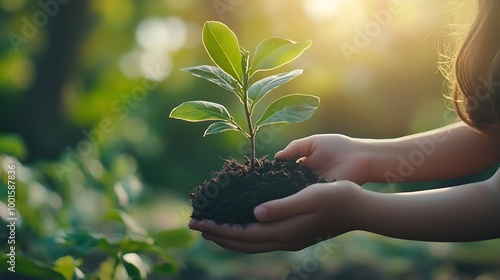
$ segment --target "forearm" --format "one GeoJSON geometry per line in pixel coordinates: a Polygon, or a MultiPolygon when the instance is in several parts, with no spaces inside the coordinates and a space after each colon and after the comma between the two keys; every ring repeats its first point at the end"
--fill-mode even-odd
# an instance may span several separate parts
{"type": "Polygon", "coordinates": [[[365,140],[361,145],[372,161],[369,179],[373,182],[394,182],[399,183],[403,182],[436,180],[452,178],[478,173],[497,163],[500,159],[500,153],[495,142],[488,137],[477,132],[461,122],[427,132],[389,140],[365,140]]]}
{"type": "Polygon", "coordinates": [[[361,189],[356,202],[355,220],[356,229],[363,230],[386,236],[404,239],[428,241],[443,241],[450,242],[483,240],[496,238],[500,238],[500,195],[499,180],[490,179],[485,181],[448,188],[408,193],[388,194],[377,193],[361,189]]]}

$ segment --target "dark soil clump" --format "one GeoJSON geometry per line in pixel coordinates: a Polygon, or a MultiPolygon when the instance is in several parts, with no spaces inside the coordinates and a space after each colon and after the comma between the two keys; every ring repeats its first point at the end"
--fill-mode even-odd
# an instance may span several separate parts
{"type": "Polygon", "coordinates": [[[223,223],[244,225],[256,222],[253,211],[256,206],[264,202],[285,197],[293,194],[312,184],[325,181],[316,177],[308,168],[296,163],[286,160],[276,160],[270,161],[262,157],[260,160],[256,160],[256,170],[251,171],[249,158],[243,165],[233,160],[226,160],[221,172],[216,172],[214,178],[205,181],[202,185],[197,187],[191,194],[191,198],[193,209],[192,218],[199,220],[212,220],[219,225],[223,223]]]}

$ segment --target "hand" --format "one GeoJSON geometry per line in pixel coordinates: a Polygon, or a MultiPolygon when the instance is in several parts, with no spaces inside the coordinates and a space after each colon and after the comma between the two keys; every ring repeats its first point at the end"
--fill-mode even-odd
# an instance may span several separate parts
{"type": "Polygon", "coordinates": [[[286,158],[294,161],[299,160],[300,163],[306,166],[320,178],[324,178],[328,180],[347,180],[355,182],[360,185],[366,182],[370,168],[370,159],[360,151],[361,143],[352,138],[343,135],[333,134],[324,134],[320,135],[315,135],[305,138],[293,141],[283,150],[276,154],[275,158],[286,158]]]}
{"type": "Polygon", "coordinates": [[[263,203],[255,208],[254,213],[260,223],[250,224],[244,227],[233,225],[218,225],[208,220],[201,221],[191,220],[189,224],[190,229],[201,231],[204,238],[212,241],[224,248],[235,251],[246,253],[260,253],[281,250],[291,251],[299,250],[324,240],[328,239],[355,229],[353,215],[355,215],[355,200],[361,188],[354,183],[347,181],[336,181],[338,182],[316,184],[309,186],[297,193],[288,197],[263,203]]]}

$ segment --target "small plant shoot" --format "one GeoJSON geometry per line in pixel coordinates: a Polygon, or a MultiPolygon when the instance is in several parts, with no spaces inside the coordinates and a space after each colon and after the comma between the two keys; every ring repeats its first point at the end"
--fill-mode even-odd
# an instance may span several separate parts
{"type": "Polygon", "coordinates": [[[241,103],[246,117],[246,124],[237,123],[224,105],[202,100],[182,103],[171,111],[170,117],[192,122],[209,121],[215,121],[204,132],[203,136],[228,131],[239,131],[249,140],[251,152],[251,169],[255,170],[255,143],[256,135],[261,127],[277,123],[298,123],[309,119],[321,102],[317,96],[302,94],[293,94],[282,97],[272,102],[258,118],[253,115],[259,101],[271,91],[291,80],[302,73],[302,69],[295,70],[271,76],[252,82],[252,78],[257,72],[275,69],[294,60],[311,45],[311,41],[297,42],[280,38],[267,38],[258,45],[252,58],[249,52],[240,46],[236,36],[225,24],[215,21],[209,21],[204,24],[202,35],[203,44],[209,56],[216,66],[202,65],[181,69],[187,72],[216,84],[235,95],[241,103]]]}

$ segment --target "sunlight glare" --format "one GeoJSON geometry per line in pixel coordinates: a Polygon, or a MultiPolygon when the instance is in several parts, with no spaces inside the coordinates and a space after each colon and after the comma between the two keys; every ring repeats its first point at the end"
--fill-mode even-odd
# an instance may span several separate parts
{"type": "Polygon", "coordinates": [[[141,47],[145,49],[158,49],[173,52],[177,51],[184,46],[187,35],[187,26],[183,20],[172,15],[171,17],[165,18],[154,17],[148,18],[142,21],[137,28],[136,33],[136,40],[141,47]]]}
{"type": "Polygon", "coordinates": [[[304,10],[308,17],[312,20],[317,20],[319,21],[331,19],[333,16],[339,12],[341,7],[345,0],[304,0],[303,3],[304,10]]]}

